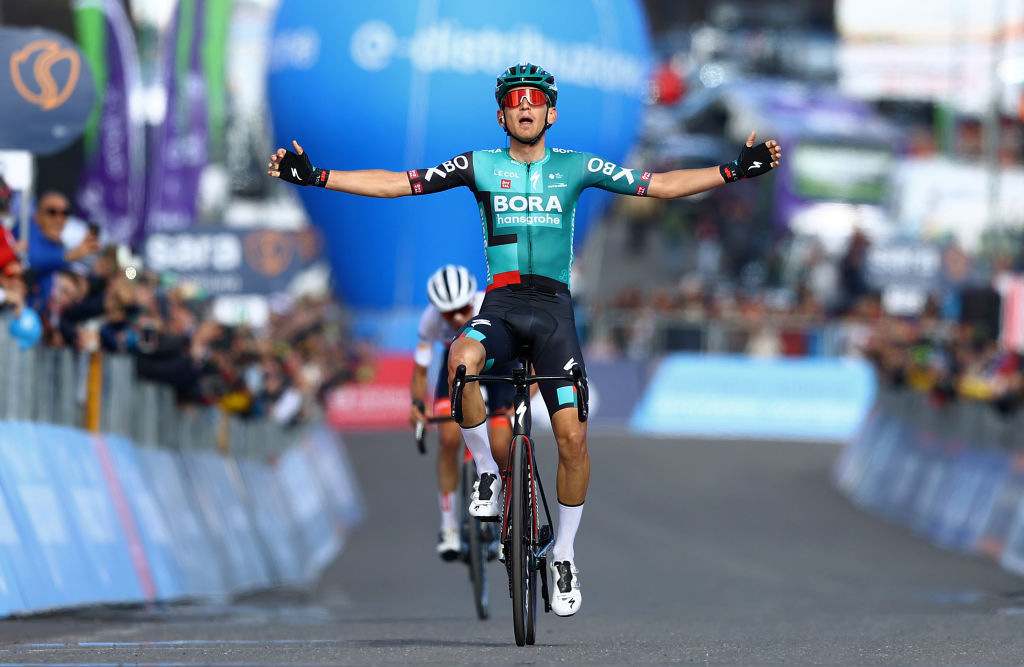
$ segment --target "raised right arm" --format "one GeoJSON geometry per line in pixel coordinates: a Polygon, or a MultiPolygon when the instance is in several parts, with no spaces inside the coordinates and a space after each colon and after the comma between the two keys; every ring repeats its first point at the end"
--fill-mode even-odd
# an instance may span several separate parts
{"type": "Polygon", "coordinates": [[[346,171],[330,170],[326,185],[327,189],[354,194],[373,197],[392,198],[412,195],[412,190],[406,173],[376,169],[366,170],[346,171]]]}
{"type": "Polygon", "coordinates": [[[289,151],[281,147],[270,156],[268,175],[298,184],[309,185],[319,185],[328,189],[364,196],[390,198],[412,195],[413,191],[407,173],[376,169],[348,171],[326,170],[312,167],[302,148],[297,142],[293,141],[294,153],[289,157],[289,151]]]}

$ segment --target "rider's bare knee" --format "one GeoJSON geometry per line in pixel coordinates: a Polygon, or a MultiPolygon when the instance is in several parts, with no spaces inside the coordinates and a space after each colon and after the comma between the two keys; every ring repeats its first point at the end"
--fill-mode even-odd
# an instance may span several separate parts
{"type": "Polygon", "coordinates": [[[460,364],[466,366],[468,374],[477,374],[482,369],[484,354],[483,346],[477,341],[466,341],[466,339],[458,339],[453,344],[449,352],[448,364],[450,377],[454,376],[455,371],[460,364]]]}
{"type": "Polygon", "coordinates": [[[569,464],[580,461],[587,456],[587,452],[586,433],[584,429],[570,429],[563,433],[557,435],[559,458],[569,464]]]}
{"type": "Polygon", "coordinates": [[[443,454],[450,455],[456,452],[461,444],[461,432],[456,432],[456,437],[452,438],[439,438],[439,446],[443,454]]]}

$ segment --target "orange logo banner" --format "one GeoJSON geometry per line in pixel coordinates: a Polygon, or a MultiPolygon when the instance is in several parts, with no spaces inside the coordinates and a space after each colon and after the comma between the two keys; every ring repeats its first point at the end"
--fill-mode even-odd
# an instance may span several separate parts
{"type": "Polygon", "coordinates": [[[295,242],[293,236],[270,230],[249,232],[244,238],[244,253],[247,262],[252,269],[265,276],[275,277],[279,275],[289,267],[295,254],[295,242]]]}
{"type": "Polygon", "coordinates": [[[44,110],[51,110],[63,105],[74,91],[77,84],[81,68],[80,55],[73,49],[61,48],[60,44],[53,40],[43,39],[31,42],[22,49],[12,54],[10,61],[10,73],[16,90],[27,101],[40,107],[44,110]],[[66,79],[61,86],[55,79],[53,69],[56,64],[65,60],[69,63],[70,69],[66,79]],[[31,72],[36,90],[27,85],[22,70],[28,68],[23,66],[31,62],[31,72]]]}

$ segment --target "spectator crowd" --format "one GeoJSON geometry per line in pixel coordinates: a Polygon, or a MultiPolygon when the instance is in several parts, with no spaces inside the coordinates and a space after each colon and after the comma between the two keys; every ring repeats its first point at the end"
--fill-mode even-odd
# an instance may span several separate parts
{"type": "MultiPolygon", "coordinates": [[[[342,309],[327,296],[274,297],[267,326],[225,325],[212,316],[212,302],[193,287],[134,265],[121,246],[102,243],[102,230],[72,218],[70,201],[58,192],[46,192],[39,197],[25,240],[18,239],[6,226],[0,227],[0,305],[16,320],[25,310],[37,314],[41,325],[39,344],[51,347],[134,356],[138,378],[171,385],[180,405],[214,405],[241,417],[268,417],[281,424],[296,424],[313,414],[329,389],[350,379],[359,365],[359,353],[344,333],[346,323],[342,309]]],[[[0,216],[10,207],[10,190],[0,182],[0,216]]]]}
{"type": "MultiPolygon", "coordinates": [[[[25,241],[19,240],[6,226],[0,227],[0,308],[16,316],[28,308],[39,315],[41,345],[134,356],[138,378],[171,385],[181,405],[215,405],[242,417],[269,417],[282,424],[298,423],[314,411],[331,389],[357,377],[370,352],[347,335],[344,310],[328,296],[275,297],[267,326],[227,326],[213,318],[211,299],[200,297],[194,287],[130,264],[117,245],[102,243],[102,231],[72,219],[70,202],[60,193],[48,192],[39,197],[25,241]]],[[[580,289],[582,310],[578,321],[588,358],[646,358],[670,350],[743,353],[763,357],[786,356],[861,355],[874,363],[881,383],[925,392],[936,407],[957,400],[986,400],[1001,414],[1011,414],[1024,400],[1024,363],[1019,352],[999,343],[1000,294],[998,274],[980,287],[965,288],[956,294],[954,314],[932,294],[921,314],[911,316],[886,313],[880,293],[864,283],[863,269],[866,240],[855,233],[844,256],[831,262],[813,248],[787,269],[788,288],[749,288],[718,282],[698,272],[687,276],[673,289],[622,289],[599,300],[580,289]]],[[[0,181],[0,215],[9,204],[11,192],[0,181]]]]}

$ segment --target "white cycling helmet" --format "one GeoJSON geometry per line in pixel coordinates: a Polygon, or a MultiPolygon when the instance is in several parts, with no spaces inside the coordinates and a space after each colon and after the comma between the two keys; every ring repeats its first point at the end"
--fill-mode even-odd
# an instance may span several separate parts
{"type": "Polygon", "coordinates": [[[439,312],[449,312],[459,310],[471,302],[476,294],[476,279],[465,267],[449,264],[438,269],[428,280],[427,289],[428,298],[439,312]]]}

